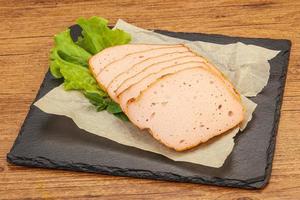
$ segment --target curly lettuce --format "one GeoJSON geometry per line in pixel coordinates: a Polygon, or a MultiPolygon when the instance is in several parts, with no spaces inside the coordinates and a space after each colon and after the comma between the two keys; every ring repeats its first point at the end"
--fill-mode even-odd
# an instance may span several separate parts
{"type": "Polygon", "coordinates": [[[77,24],[82,28],[82,36],[79,37],[77,42],[74,42],[70,34],[70,28],[56,35],[54,39],[55,45],[50,54],[50,73],[56,78],[64,78],[64,86],[65,90],[77,90],[83,93],[95,107],[97,111],[105,110],[124,120],[129,120],[122,111],[119,105],[110,98],[107,93],[100,89],[95,79],[88,68],[88,61],[90,57],[108,47],[118,45],[126,44],[130,42],[131,38],[129,34],[121,30],[112,30],[107,26],[108,22],[105,19],[97,17],[92,17],[88,19],[80,18],[77,20],[77,24]]]}
{"type": "Polygon", "coordinates": [[[95,54],[110,46],[120,45],[129,43],[131,39],[130,35],[121,30],[117,29],[113,30],[108,27],[108,21],[102,18],[95,17],[91,17],[90,19],[79,18],[76,23],[83,29],[82,34],[78,39],[79,40],[75,43],[77,44],[92,54],[95,54]]]}

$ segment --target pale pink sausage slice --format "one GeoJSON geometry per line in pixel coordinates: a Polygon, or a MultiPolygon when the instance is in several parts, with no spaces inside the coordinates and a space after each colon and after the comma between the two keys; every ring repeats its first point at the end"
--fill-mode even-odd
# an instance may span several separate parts
{"type": "Polygon", "coordinates": [[[194,54],[202,58],[203,60],[206,64],[211,70],[214,73],[220,78],[223,80],[224,84],[228,85],[227,86],[235,96],[239,99],[240,97],[239,93],[237,92],[232,84],[225,75],[209,62],[207,59],[200,55],[196,52],[195,52],[191,49],[189,48],[194,54]]]}
{"type": "Polygon", "coordinates": [[[229,81],[227,77],[215,67],[210,63],[202,57],[200,55],[200,57],[204,59],[206,64],[214,74],[218,76],[229,89],[236,97],[236,98],[240,99],[240,95],[236,90],[232,83],[229,81]]]}
{"type": "Polygon", "coordinates": [[[147,87],[158,79],[167,74],[174,73],[184,69],[192,68],[197,67],[206,67],[206,65],[202,65],[202,63],[196,62],[188,62],[190,63],[185,63],[173,66],[171,66],[162,70],[157,73],[154,73],[150,74],[146,77],[140,81],[135,84],[132,85],[121,93],[118,97],[118,101],[117,101],[125,114],[127,114],[127,103],[128,101],[136,98],[140,95],[141,91],[145,90],[147,87]]]}
{"type": "Polygon", "coordinates": [[[129,54],[147,50],[157,48],[169,46],[172,46],[170,45],[160,45],[152,44],[154,45],[144,44],[128,44],[124,45],[120,45],[107,48],[90,58],[89,63],[90,69],[96,77],[97,74],[108,64],[125,56],[129,54]]]}
{"type": "Polygon", "coordinates": [[[187,50],[186,46],[180,45],[172,45],[174,46],[164,47],[158,48],[131,54],[128,55],[108,65],[101,71],[97,77],[98,82],[101,84],[102,88],[106,90],[109,83],[117,76],[122,73],[126,71],[136,64],[143,61],[144,60],[149,58],[158,56],[166,53],[179,52],[186,52],[187,50]]]}
{"type": "Polygon", "coordinates": [[[181,57],[163,62],[155,64],[154,64],[143,69],[137,74],[134,76],[124,81],[123,82],[112,94],[108,93],[112,96],[117,96],[132,85],[140,81],[146,77],[150,74],[154,73],[158,73],[159,71],[169,67],[172,66],[177,66],[175,65],[191,62],[197,62],[201,63],[205,61],[201,58],[201,57],[193,55],[188,55],[190,56],[181,57]]]}
{"type": "Polygon", "coordinates": [[[145,90],[141,94],[138,98],[128,102],[126,113],[132,123],[143,129],[148,129],[153,136],[155,138],[165,145],[178,151],[189,149],[214,137],[225,132],[230,129],[237,126],[243,119],[243,107],[241,103],[228,89],[221,79],[210,71],[203,68],[192,68],[183,70],[176,73],[164,76],[152,84],[145,90]]]}
{"type": "Polygon", "coordinates": [[[142,71],[152,66],[170,65],[174,65],[175,62],[175,65],[179,58],[183,58],[185,57],[194,55],[194,53],[187,50],[188,51],[182,52],[168,53],[146,59],[136,64],[126,71],[120,74],[114,79],[110,82],[107,88],[108,95],[109,94],[112,98],[112,99],[116,100],[116,95],[118,94],[117,90],[126,80],[134,77],[142,71]],[[170,63],[172,64],[167,64],[170,63]]]}

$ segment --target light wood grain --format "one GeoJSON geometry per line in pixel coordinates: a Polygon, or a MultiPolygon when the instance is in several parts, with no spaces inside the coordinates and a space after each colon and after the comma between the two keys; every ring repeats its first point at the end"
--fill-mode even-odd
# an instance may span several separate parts
{"type": "Polygon", "coordinates": [[[155,0],[133,1],[89,1],[79,0],[75,1],[15,0],[0,0],[0,17],[1,21],[0,40],[0,121],[0,199],[136,199],[212,199],[225,200],[300,199],[300,34],[300,0],[271,0],[267,1],[261,0],[245,1],[233,0],[203,1],[176,0],[172,1],[155,0]],[[162,29],[174,31],[213,33],[247,37],[279,38],[290,39],[293,44],[288,73],[278,135],[272,175],[270,183],[265,189],[253,191],[220,187],[139,179],[132,178],[107,176],[96,174],[40,169],[35,169],[10,165],[6,161],[6,154],[10,149],[24,119],[31,103],[35,96],[47,69],[49,50],[53,44],[52,39],[54,34],[73,24],[76,18],[80,16],[88,17],[95,15],[102,16],[114,23],[118,18],[122,18],[141,27],[153,29],[162,29]]]}

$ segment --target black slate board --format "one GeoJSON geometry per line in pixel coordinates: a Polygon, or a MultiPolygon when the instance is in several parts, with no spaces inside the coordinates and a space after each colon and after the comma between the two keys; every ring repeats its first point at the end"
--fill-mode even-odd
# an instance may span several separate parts
{"type": "MultiPolygon", "coordinates": [[[[86,132],[78,128],[71,119],[61,116],[47,114],[32,105],[18,136],[11,150],[7,155],[7,160],[11,163],[27,166],[93,172],[105,174],[185,182],[199,183],[252,189],[265,187],[270,177],[274,152],[276,136],[289,57],[291,45],[289,40],[260,39],[232,37],[218,35],[212,35],[197,33],[181,33],[156,30],[157,32],[171,36],[189,40],[197,40],[222,44],[227,44],[237,42],[242,42],[246,44],[252,44],[275,50],[281,51],[276,57],[269,61],[271,65],[271,72],[268,84],[261,93],[251,100],[258,104],[252,120],[244,132],[236,136],[235,140],[236,144],[233,151],[222,167],[217,169],[184,162],[176,162],[160,155],[125,146],[109,140],[86,132]]],[[[40,98],[53,88],[61,84],[61,80],[54,79],[48,71],[35,100],[40,98]]],[[[80,29],[76,26],[71,27],[73,37],[77,37],[80,33],[80,29]]]]}

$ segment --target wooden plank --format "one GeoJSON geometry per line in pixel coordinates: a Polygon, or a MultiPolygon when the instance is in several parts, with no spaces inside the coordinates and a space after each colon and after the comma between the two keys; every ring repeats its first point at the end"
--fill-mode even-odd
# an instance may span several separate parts
{"type": "Polygon", "coordinates": [[[238,200],[245,199],[249,200],[266,199],[296,199],[300,197],[300,139],[299,135],[300,125],[300,31],[300,1],[294,0],[265,1],[259,0],[243,1],[233,0],[199,1],[162,1],[158,0],[136,1],[115,0],[109,1],[87,1],[81,0],[51,1],[29,0],[24,1],[12,0],[0,0],[0,19],[2,20],[0,36],[0,87],[0,111],[0,199],[93,199],[164,199],[168,198],[177,199],[227,199],[238,200]],[[47,69],[49,51],[53,45],[52,36],[58,32],[73,24],[77,17],[82,16],[88,17],[94,15],[102,16],[115,23],[118,18],[122,18],[141,27],[153,29],[162,29],[174,31],[197,32],[224,34],[235,36],[254,37],[281,38],[292,40],[293,44],[281,116],[272,176],[270,183],[265,189],[252,191],[229,188],[191,184],[108,176],[87,173],[71,172],[57,170],[35,169],[10,165],[6,161],[5,157],[11,146],[34,98],[47,69]]]}

